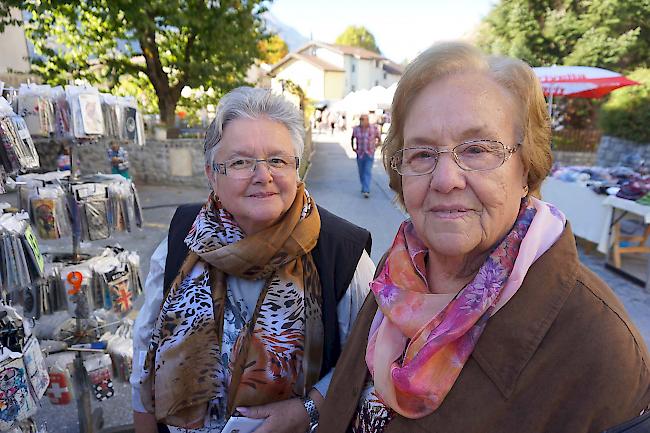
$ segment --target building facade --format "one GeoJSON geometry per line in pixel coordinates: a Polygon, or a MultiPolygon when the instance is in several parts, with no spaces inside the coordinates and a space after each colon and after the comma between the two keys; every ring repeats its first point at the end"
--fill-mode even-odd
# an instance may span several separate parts
{"type": "Polygon", "coordinates": [[[308,98],[317,101],[334,101],[342,99],[348,93],[363,89],[370,89],[376,86],[388,87],[399,80],[402,73],[402,67],[384,56],[362,48],[311,41],[300,49],[287,55],[270,70],[271,86],[275,91],[282,91],[282,83],[289,80],[300,86],[305,92],[308,98]]]}

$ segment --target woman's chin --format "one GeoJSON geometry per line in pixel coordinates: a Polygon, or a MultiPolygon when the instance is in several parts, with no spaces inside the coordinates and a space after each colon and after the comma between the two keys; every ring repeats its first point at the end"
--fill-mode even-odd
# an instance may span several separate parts
{"type": "Polygon", "coordinates": [[[431,254],[436,254],[440,256],[451,257],[462,257],[472,252],[477,246],[477,242],[472,242],[472,240],[467,238],[467,234],[440,234],[435,236],[433,242],[427,242],[431,254]]]}

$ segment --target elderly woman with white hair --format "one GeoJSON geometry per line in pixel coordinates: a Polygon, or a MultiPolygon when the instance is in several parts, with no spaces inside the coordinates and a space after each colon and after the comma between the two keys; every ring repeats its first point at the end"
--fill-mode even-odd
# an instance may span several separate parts
{"type": "Polygon", "coordinates": [[[146,300],[136,322],[134,340],[134,367],[131,379],[136,432],[221,432],[232,414],[260,420],[256,432],[306,432],[318,423],[318,409],[326,393],[333,368],[366,293],[375,267],[369,257],[370,233],[317,206],[296,174],[304,144],[302,114],[290,103],[266,90],[240,87],[221,98],[215,119],[205,137],[206,173],[212,189],[206,204],[180,206],[171,222],[168,236],[153,254],[145,289],[146,300]]]}

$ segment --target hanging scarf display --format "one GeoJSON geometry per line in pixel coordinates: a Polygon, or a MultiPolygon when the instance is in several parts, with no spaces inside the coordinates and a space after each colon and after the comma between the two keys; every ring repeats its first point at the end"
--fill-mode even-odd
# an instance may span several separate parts
{"type": "Polygon", "coordinates": [[[366,355],[366,361],[374,382],[374,392],[381,402],[394,411],[408,418],[422,418],[437,409],[453,385],[478,341],[490,317],[516,293],[532,263],[558,239],[564,227],[565,218],[555,207],[534,198],[523,199],[517,219],[512,229],[490,254],[473,280],[468,284],[447,304],[438,305],[440,300],[429,294],[425,278],[427,249],[418,238],[410,221],[403,222],[388,254],[383,270],[371,286],[379,307],[370,331],[366,355]]]}
{"type": "Polygon", "coordinates": [[[200,212],[186,239],[190,252],[166,296],[152,335],[152,341],[146,358],[141,390],[144,405],[159,421],[179,427],[196,428],[203,426],[209,403],[214,400],[227,401],[225,419],[234,407],[258,405],[302,395],[318,380],[322,359],[323,330],[321,319],[321,289],[317,271],[310,252],[315,246],[320,232],[320,220],[317,209],[301,183],[293,204],[278,223],[256,234],[245,236],[230,214],[212,197],[200,212]],[[232,350],[221,353],[224,330],[224,311],[227,300],[226,275],[265,282],[251,320],[242,327],[232,350]]]}

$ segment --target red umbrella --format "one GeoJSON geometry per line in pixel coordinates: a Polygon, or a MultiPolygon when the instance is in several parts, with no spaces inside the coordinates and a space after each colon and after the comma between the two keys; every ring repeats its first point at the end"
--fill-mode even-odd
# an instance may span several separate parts
{"type": "Polygon", "coordinates": [[[604,96],[618,88],[631,85],[638,85],[639,83],[629,79],[622,75],[606,69],[582,66],[552,66],[550,67],[539,67],[533,68],[541,83],[546,96],[564,96],[576,98],[599,98],[604,96]]]}

